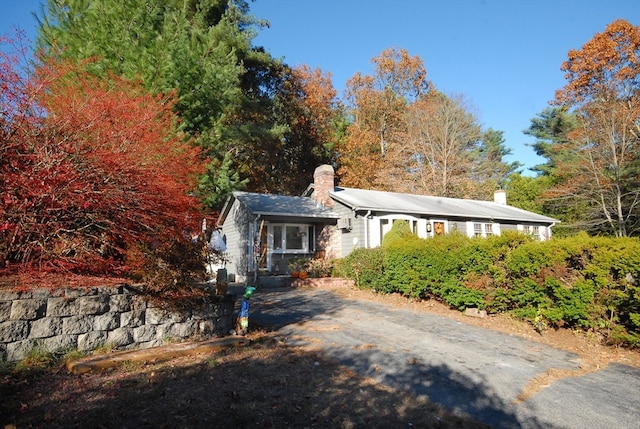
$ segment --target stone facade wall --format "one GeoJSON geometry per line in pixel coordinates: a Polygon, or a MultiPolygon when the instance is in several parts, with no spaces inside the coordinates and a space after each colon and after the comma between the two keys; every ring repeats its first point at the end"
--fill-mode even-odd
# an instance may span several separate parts
{"type": "Polygon", "coordinates": [[[189,338],[204,338],[227,335],[233,327],[236,295],[212,296],[210,302],[197,309],[186,311],[170,311],[145,301],[141,295],[131,288],[121,287],[98,287],[82,289],[62,289],[54,290],[40,289],[26,292],[0,291],[0,361],[14,361],[22,359],[31,351],[38,348],[47,351],[72,350],[89,351],[101,346],[108,345],[120,348],[146,348],[161,345],[167,340],[181,340],[189,338]]]}

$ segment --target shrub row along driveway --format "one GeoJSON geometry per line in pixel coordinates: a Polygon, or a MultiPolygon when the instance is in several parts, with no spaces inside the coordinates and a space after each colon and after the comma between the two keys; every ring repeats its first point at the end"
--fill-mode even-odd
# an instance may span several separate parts
{"type": "Polygon", "coordinates": [[[462,323],[439,315],[368,301],[350,299],[328,290],[283,288],[279,289],[260,289],[251,299],[251,321],[262,327],[276,329],[287,344],[314,348],[361,374],[391,387],[407,390],[460,413],[465,414],[498,428],[610,428],[615,427],[640,428],[640,410],[637,406],[640,389],[640,370],[630,366],[615,364],[594,372],[580,372],[580,359],[578,355],[514,336],[462,323]],[[554,372],[567,375],[533,392],[527,390],[535,378],[554,372]]]}

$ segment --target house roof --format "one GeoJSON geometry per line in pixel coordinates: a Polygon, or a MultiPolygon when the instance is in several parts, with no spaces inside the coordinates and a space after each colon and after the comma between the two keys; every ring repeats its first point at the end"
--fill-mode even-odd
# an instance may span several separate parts
{"type": "Polygon", "coordinates": [[[222,225],[234,201],[238,201],[254,214],[264,216],[268,216],[294,218],[313,218],[318,220],[327,219],[336,219],[341,218],[339,214],[329,208],[316,204],[314,200],[308,197],[276,195],[270,194],[261,194],[235,191],[226,203],[221,213],[221,219],[218,223],[222,225]]]}
{"type": "Polygon", "coordinates": [[[451,198],[408,194],[337,187],[329,194],[333,199],[349,207],[355,211],[369,211],[424,215],[448,217],[463,217],[469,219],[481,219],[502,220],[553,224],[559,222],[558,220],[514,207],[490,201],[451,198]]]}

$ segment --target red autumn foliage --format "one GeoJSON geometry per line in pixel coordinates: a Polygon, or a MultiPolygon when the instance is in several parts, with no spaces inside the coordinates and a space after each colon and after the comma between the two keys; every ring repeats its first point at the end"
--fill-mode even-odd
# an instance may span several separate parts
{"type": "MultiPolygon", "coordinates": [[[[150,254],[158,254],[190,239],[189,230],[197,230],[200,219],[197,201],[188,194],[194,188],[199,170],[199,152],[176,130],[172,96],[153,96],[145,92],[140,84],[112,76],[107,80],[101,80],[87,73],[80,63],[43,61],[29,75],[21,71],[16,57],[0,49],[0,113],[0,266],[4,274],[19,272],[64,272],[111,276],[128,275],[148,268],[150,254]]],[[[4,48],[8,41],[5,37],[0,43],[4,48]]]]}

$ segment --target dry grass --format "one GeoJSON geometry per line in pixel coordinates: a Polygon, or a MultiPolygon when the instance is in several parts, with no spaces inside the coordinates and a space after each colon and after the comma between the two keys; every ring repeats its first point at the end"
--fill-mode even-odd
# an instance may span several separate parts
{"type": "Polygon", "coordinates": [[[4,368],[0,388],[0,426],[26,428],[33,427],[62,428],[76,427],[113,428],[137,427],[166,428],[186,427],[191,428],[408,428],[479,428],[488,426],[454,415],[423,399],[379,385],[310,351],[282,345],[272,333],[256,331],[249,334],[250,345],[229,348],[215,353],[181,357],[163,362],[128,363],[113,369],[77,376],[67,372],[62,363],[40,367],[34,363],[20,369],[4,368]]]}

